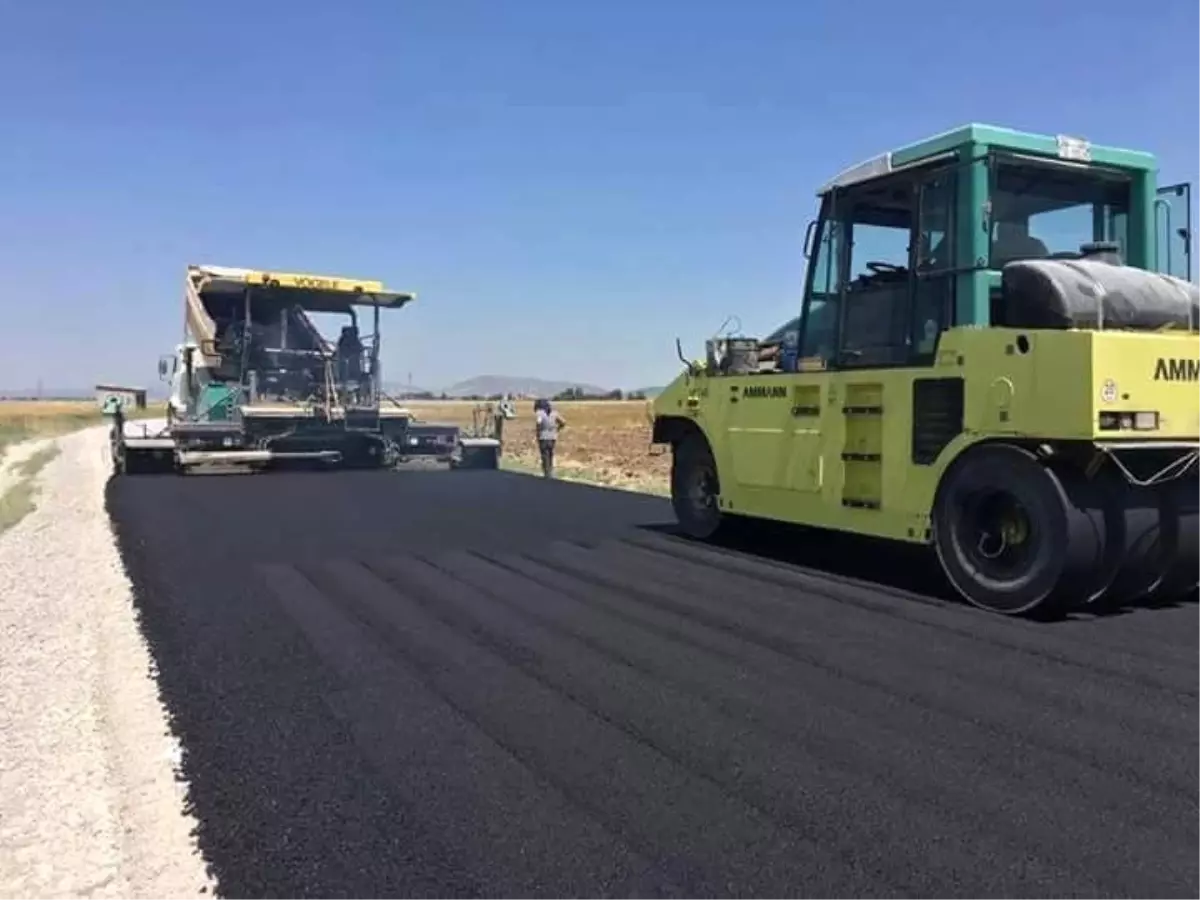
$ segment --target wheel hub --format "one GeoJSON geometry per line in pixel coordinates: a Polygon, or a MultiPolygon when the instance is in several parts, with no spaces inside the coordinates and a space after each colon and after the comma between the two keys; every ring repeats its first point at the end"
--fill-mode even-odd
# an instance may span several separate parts
{"type": "Polygon", "coordinates": [[[712,487],[712,474],[703,468],[696,471],[689,483],[686,493],[689,502],[698,513],[704,514],[709,513],[715,508],[716,500],[712,487]]]}
{"type": "Polygon", "coordinates": [[[1000,516],[998,520],[992,523],[981,523],[979,527],[979,537],[977,548],[982,557],[992,560],[999,559],[1009,548],[1018,549],[1028,541],[1030,534],[1028,522],[1022,511],[1007,511],[1000,516]]]}
{"type": "Polygon", "coordinates": [[[975,535],[971,542],[980,561],[990,564],[989,568],[1019,568],[1032,540],[1032,529],[1028,513],[1016,498],[1002,491],[996,491],[977,496],[969,504],[965,523],[968,530],[975,535]]]}

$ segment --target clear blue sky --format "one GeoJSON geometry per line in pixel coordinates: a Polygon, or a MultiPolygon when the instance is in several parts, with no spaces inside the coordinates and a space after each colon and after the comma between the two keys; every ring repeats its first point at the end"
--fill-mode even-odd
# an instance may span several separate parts
{"type": "Polygon", "coordinates": [[[387,317],[386,376],[434,386],[482,373],[520,374],[632,387],[673,377],[676,334],[695,348],[733,312],[750,333],[765,333],[797,311],[803,272],[801,242],[818,184],[844,166],[889,148],[973,120],[1147,149],[1160,156],[1164,179],[1198,179],[1197,0],[1063,4],[1043,0],[890,2],[810,0],[703,2],[520,0],[207,0],[203,2],[8,0],[0,3],[5,50],[0,56],[0,229],[1,387],[87,385],[99,379],[153,384],[155,363],[181,336],[181,273],[189,261],[376,277],[420,295],[413,308],[387,317]]]}

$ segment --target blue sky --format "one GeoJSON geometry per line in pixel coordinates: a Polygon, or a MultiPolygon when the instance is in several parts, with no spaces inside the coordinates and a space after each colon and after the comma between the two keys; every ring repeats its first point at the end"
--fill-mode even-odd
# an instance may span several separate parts
{"type": "Polygon", "coordinates": [[[513,0],[316,0],[7,2],[0,2],[5,48],[0,57],[0,305],[5,313],[0,387],[88,385],[100,379],[152,384],[157,357],[180,339],[183,266],[194,261],[374,277],[419,294],[418,304],[385,318],[386,376],[438,387],[483,372],[528,375],[632,387],[673,377],[675,335],[694,347],[733,313],[750,333],[767,333],[798,310],[804,264],[800,248],[818,184],[847,164],[961,123],[979,121],[1146,149],[1159,155],[1165,180],[1198,180],[1197,2],[1056,4],[1038,0],[898,3],[513,0]]]}

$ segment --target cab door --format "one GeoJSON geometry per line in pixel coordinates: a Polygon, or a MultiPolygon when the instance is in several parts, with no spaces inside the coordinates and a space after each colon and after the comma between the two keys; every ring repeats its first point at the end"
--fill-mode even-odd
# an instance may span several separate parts
{"type": "Polygon", "coordinates": [[[840,445],[826,444],[826,469],[839,468],[826,476],[830,487],[840,492],[835,501],[865,529],[891,534],[908,527],[907,489],[910,483],[916,403],[915,377],[933,365],[940,335],[951,323],[955,306],[958,179],[961,166],[955,165],[902,173],[847,189],[841,208],[848,229],[844,287],[838,298],[840,312],[833,366],[836,372],[829,399],[841,420],[840,445]]]}
{"type": "Polygon", "coordinates": [[[1192,274],[1191,183],[1181,183],[1159,188],[1155,202],[1155,271],[1191,282],[1192,274]]]}
{"type": "Polygon", "coordinates": [[[792,492],[814,495],[821,504],[829,501],[831,492],[840,491],[841,468],[829,466],[830,447],[840,446],[844,436],[841,418],[837,413],[839,392],[836,376],[829,370],[836,356],[841,291],[847,252],[846,232],[840,211],[841,192],[835,188],[823,201],[816,246],[808,256],[810,261],[799,338],[797,374],[790,377],[789,432],[784,452],[787,456],[785,485],[792,492]]]}

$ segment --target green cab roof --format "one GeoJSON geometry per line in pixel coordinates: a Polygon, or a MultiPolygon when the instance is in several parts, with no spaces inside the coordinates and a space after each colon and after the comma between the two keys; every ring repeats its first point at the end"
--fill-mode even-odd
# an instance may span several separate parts
{"type": "Polygon", "coordinates": [[[989,147],[1055,159],[1091,163],[1128,169],[1152,171],[1157,169],[1157,159],[1148,152],[1092,144],[1083,138],[1074,136],[1037,134],[984,124],[967,124],[884,153],[845,169],[818,190],[816,195],[821,196],[836,188],[845,187],[941,156],[954,153],[965,147],[989,147]]]}

